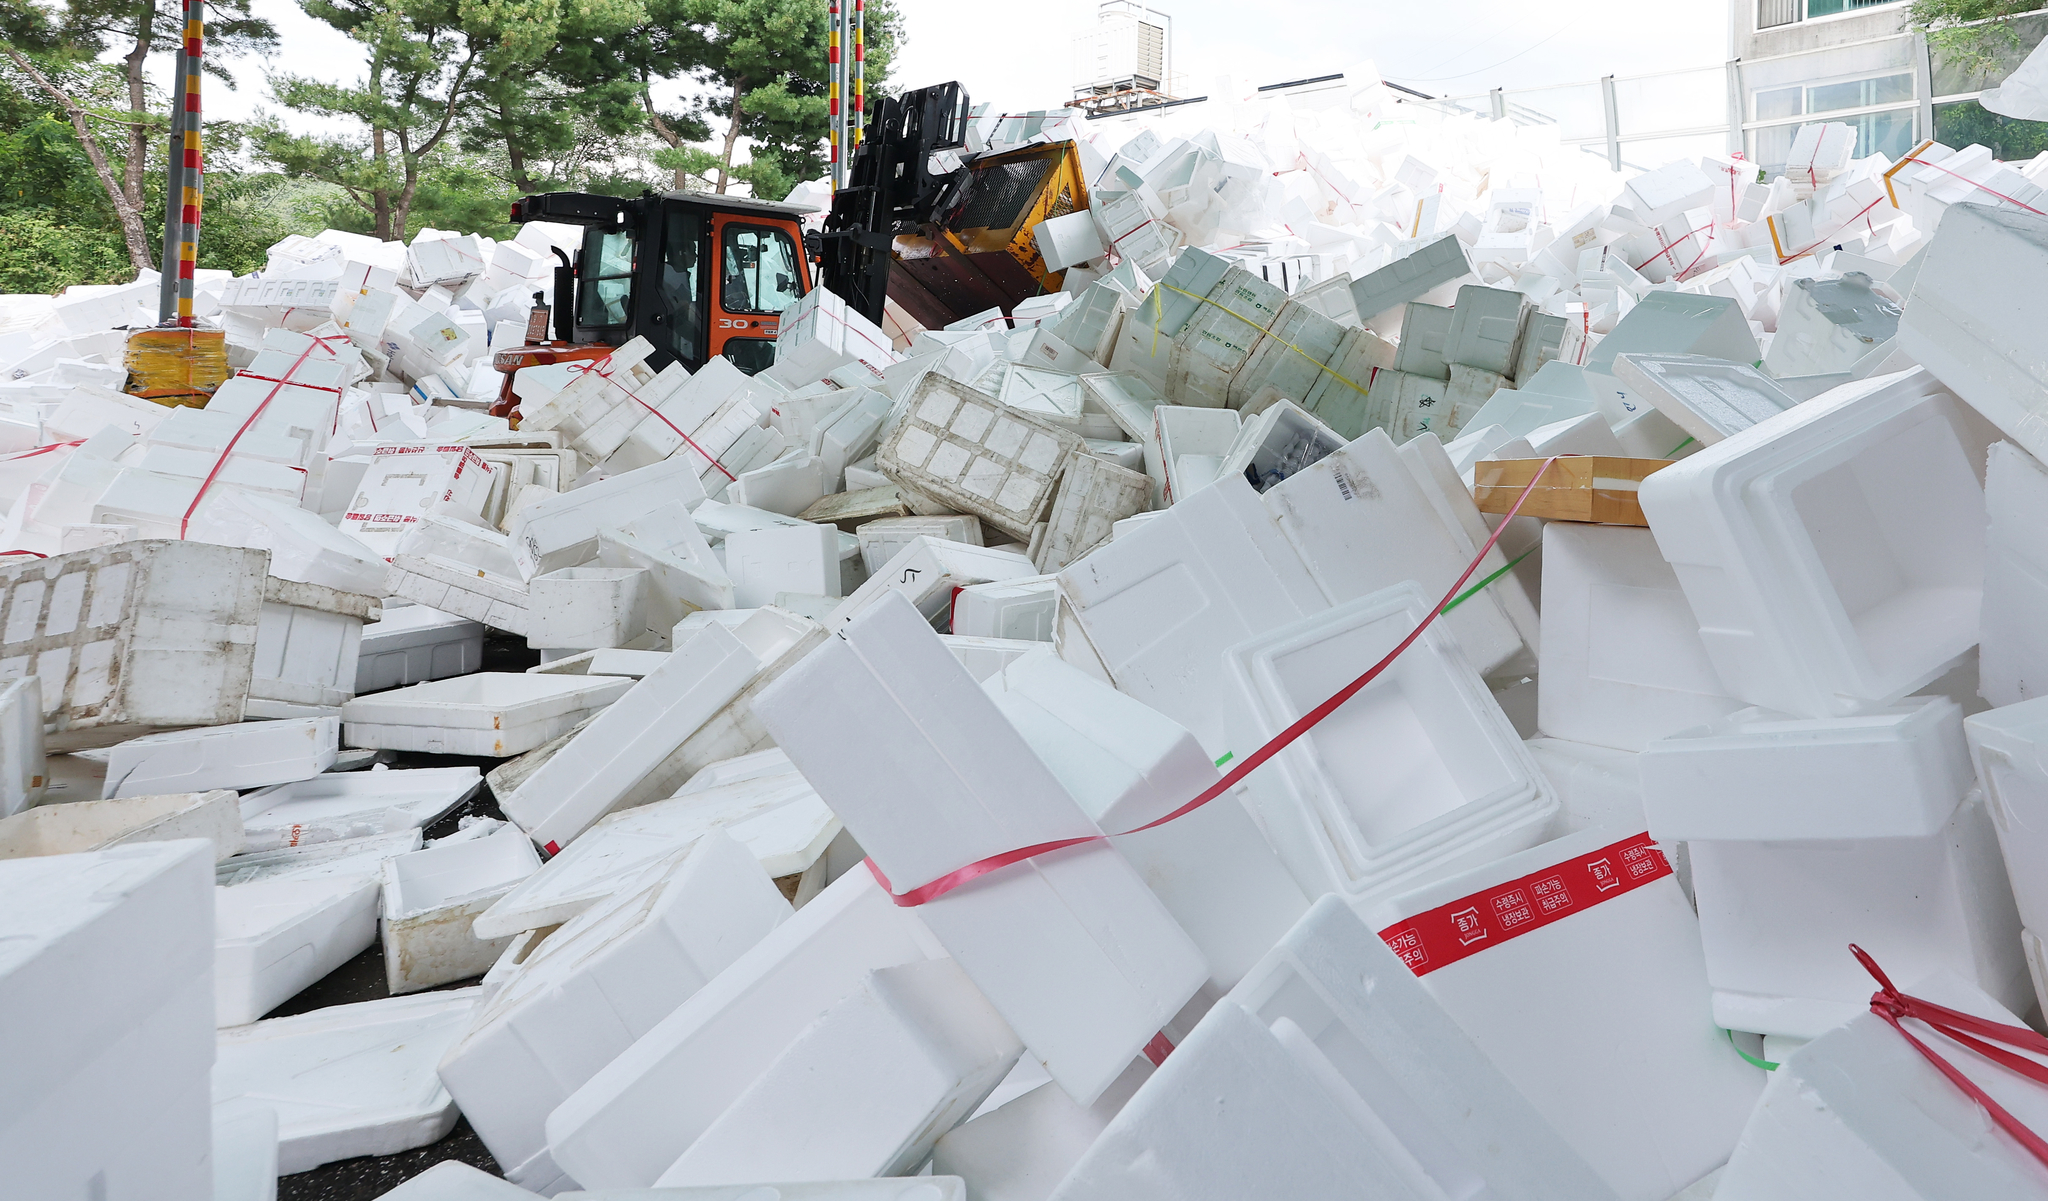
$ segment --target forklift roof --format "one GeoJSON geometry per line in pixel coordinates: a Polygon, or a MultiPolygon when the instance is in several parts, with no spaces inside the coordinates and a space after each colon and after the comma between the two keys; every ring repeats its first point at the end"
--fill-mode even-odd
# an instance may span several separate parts
{"type": "Polygon", "coordinates": [[[664,199],[699,203],[722,209],[743,209],[784,216],[799,217],[819,210],[812,206],[764,200],[750,197],[699,192],[670,191],[663,194],[664,199]]]}

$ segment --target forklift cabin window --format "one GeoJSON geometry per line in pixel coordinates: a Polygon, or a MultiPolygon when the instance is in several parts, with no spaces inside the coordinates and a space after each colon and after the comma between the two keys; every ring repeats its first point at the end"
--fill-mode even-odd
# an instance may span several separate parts
{"type": "Polygon", "coordinates": [[[724,276],[722,288],[722,308],[728,313],[778,315],[797,301],[802,295],[797,246],[785,229],[732,223],[724,225],[724,276]]]}
{"type": "Polygon", "coordinates": [[[705,215],[695,210],[671,207],[667,214],[659,286],[659,302],[664,310],[653,317],[657,330],[651,337],[678,360],[688,364],[701,364],[705,357],[705,301],[707,293],[703,260],[706,246],[705,215]]]}
{"type": "Polygon", "coordinates": [[[580,283],[578,324],[589,327],[614,327],[626,325],[630,321],[634,262],[636,254],[635,238],[631,231],[606,232],[593,228],[586,230],[581,262],[588,274],[580,283]]]}

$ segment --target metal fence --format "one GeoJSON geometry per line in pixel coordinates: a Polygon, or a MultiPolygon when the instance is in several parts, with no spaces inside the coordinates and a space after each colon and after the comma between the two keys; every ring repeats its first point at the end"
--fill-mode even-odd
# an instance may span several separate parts
{"type": "Polygon", "coordinates": [[[1608,76],[1597,80],[1527,89],[1500,89],[1466,95],[1435,97],[1410,94],[1402,102],[1447,111],[1515,121],[1516,125],[1553,128],[1561,144],[1580,147],[1604,158],[1616,169],[1654,167],[1676,158],[1740,149],[1740,130],[1731,125],[1730,72],[1724,65],[1682,71],[1633,76],[1608,76]]]}

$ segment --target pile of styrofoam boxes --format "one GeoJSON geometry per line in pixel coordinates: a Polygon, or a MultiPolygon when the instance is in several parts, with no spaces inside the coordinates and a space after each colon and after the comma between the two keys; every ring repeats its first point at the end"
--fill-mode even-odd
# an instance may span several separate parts
{"type": "MultiPolygon", "coordinates": [[[[1805,126],[1779,179],[1713,155],[1619,178],[1593,157],[1478,120],[1415,112],[1378,84],[1344,86],[1345,103],[1250,100],[1210,132],[1200,105],[1110,122],[983,112],[968,125],[971,152],[1075,139],[1091,192],[1033,235],[1061,290],[926,331],[895,310],[880,327],[820,289],[783,316],[771,369],[651,367],[648,342],[516,378],[521,428],[483,412],[503,381],[488,365],[580,232],[528,225],[512,243],[426,230],[404,246],[332,231],[279,243],[259,277],[199,281],[238,371],[203,409],[168,409],[121,393],[121,326],[146,323],[154,282],[0,302],[0,506],[0,708],[0,943],[0,1008],[27,1091],[0,1126],[28,1192],[134,1198],[262,1195],[277,1173],[432,1144],[465,1115],[508,1180],[437,1166],[398,1199],[639,1191],[829,1199],[1493,1195],[1634,1200],[2048,1195],[2048,1171],[1876,1013],[1854,942],[1908,992],[1993,1022],[2037,1021],[2048,986],[2048,818],[2048,537],[2048,374],[2033,351],[2048,253],[2037,175],[1976,147],[1858,158],[1850,126],[1805,126]],[[391,997],[266,1018],[375,945],[391,997]],[[531,671],[485,670],[487,638],[535,652],[531,671]],[[906,895],[960,871],[973,879],[922,904],[906,895]],[[486,784],[500,815],[451,816],[486,784]]],[[[1911,1021],[1905,1024],[2023,1123],[2048,1135],[2048,1087],[1911,1021]]]]}

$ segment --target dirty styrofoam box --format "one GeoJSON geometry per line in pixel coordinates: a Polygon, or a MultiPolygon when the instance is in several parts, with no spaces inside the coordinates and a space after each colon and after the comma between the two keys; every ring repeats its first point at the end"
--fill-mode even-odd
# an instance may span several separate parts
{"type": "Polygon", "coordinates": [[[514,1182],[543,1189],[565,1178],[546,1150],[545,1118],[562,1100],[793,913],[751,852],[723,832],[713,831],[645,872],[643,888],[624,890],[565,923],[509,973],[441,1065],[439,1073],[472,1125],[514,1182]]]}
{"type": "Polygon", "coordinates": [[[598,531],[619,526],[675,500],[690,506],[705,499],[696,469],[688,456],[678,456],[563,493],[524,509],[514,516],[508,529],[515,563],[527,578],[564,567],[578,566],[596,557],[598,531]]]}
{"type": "Polygon", "coordinates": [[[909,399],[904,416],[877,453],[877,466],[896,481],[979,518],[1016,538],[1026,539],[1049,503],[1068,455],[1086,451],[1079,436],[1007,407],[994,398],[936,373],[925,376],[909,399]]]}
{"type": "Polygon", "coordinates": [[[1939,676],[1976,643],[1984,567],[1986,510],[1978,472],[1988,441],[1966,409],[1923,369],[1845,386],[1658,471],[1644,481],[1639,495],[1659,547],[1678,575],[1717,673],[1728,692],[1747,702],[1796,716],[1823,717],[1892,702],[1939,676]]]}
{"type": "Polygon", "coordinates": [[[419,828],[306,845],[247,852],[222,861],[216,867],[216,885],[230,886],[270,879],[297,878],[319,878],[357,873],[376,874],[384,857],[418,849],[424,842],[419,828]]]}
{"type": "Polygon", "coordinates": [[[546,1124],[549,1152],[567,1174],[589,1189],[648,1188],[819,1015],[856,989],[871,970],[945,956],[944,950],[914,915],[892,904],[869,872],[851,870],[773,930],[596,1073],[550,1114],[546,1124]]]}
{"type": "Polygon", "coordinates": [[[31,675],[0,684],[0,819],[41,803],[47,781],[43,736],[43,714],[39,677],[31,675]]]}
{"type": "Polygon", "coordinates": [[[344,741],[353,746],[507,757],[528,750],[566,731],[584,717],[622,697],[635,682],[625,678],[530,675],[522,673],[477,673],[354,699],[343,707],[344,741]]]}
{"type": "Polygon", "coordinates": [[[916,537],[923,536],[974,546],[983,546],[983,533],[979,519],[969,515],[885,517],[863,523],[855,533],[867,572],[872,576],[916,537]]]}
{"type": "Polygon", "coordinates": [[[648,573],[644,568],[566,567],[535,576],[529,583],[527,645],[532,648],[581,650],[624,646],[647,633],[647,603],[648,573]]]}
{"type": "Polygon", "coordinates": [[[322,773],[333,763],[340,733],[340,718],[326,716],[268,721],[246,721],[237,724],[151,734],[119,743],[108,751],[106,794],[119,797],[217,789],[250,789],[302,780],[322,773]]]}
{"type": "Polygon", "coordinates": [[[241,798],[241,817],[249,851],[303,846],[425,827],[434,823],[476,792],[481,782],[480,770],[472,766],[326,773],[312,778],[252,792],[241,798]]]}
{"type": "Polygon", "coordinates": [[[975,546],[922,535],[913,538],[832,611],[825,625],[835,631],[885,597],[898,592],[912,602],[932,626],[949,628],[952,606],[960,591],[971,584],[1023,579],[1041,574],[1028,556],[1000,548],[975,546]]]}
{"type": "Polygon", "coordinates": [[[1340,897],[1324,896],[1229,995],[1218,1002],[1124,1106],[1050,1196],[1056,1201],[1124,1201],[1129,1198],[1444,1196],[1495,1196],[1523,1201],[1620,1201],[1615,1192],[1340,897]]]}
{"type": "Polygon", "coordinates": [[[196,841],[118,847],[90,854],[0,861],[0,1050],[8,1065],[0,1102],[0,1152],[6,1156],[9,1192],[26,1197],[103,1197],[111,1201],[206,1201],[214,1197],[207,1081],[213,1058],[210,849],[196,841]],[[117,968],[120,987],[107,984],[117,968]]]}
{"type": "Polygon", "coordinates": [[[379,881],[373,862],[350,874],[304,879],[272,879],[215,888],[215,1022],[223,1027],[252,1023],[368,948],[376,940],[379,881]]]}
{"type": "Polygon", "coordinates": [[[436,1072],[437,1062],[466,1028],[479,990],[473,988],[341,1005],[221,1031],[211,1085],[215,1103],[242,1096],[263,1098],[277,1108],[279,1120],[279,1172],[290,1175],[341,1159],[394,1153],[434,1143],[451,1131],[460,1114],[436,1072]]]}
{"type": "Polygon", "coordinates": [[[156,730],[239,722],[249,689],[264,591],[266,552],[194,542],[145,540],[37,559],[10,559],[0,566],[0,679],[36,674],[41,684],[49,750],[58,751],[104,746],[156,730]]]}
{"type": "Polygon", "coordinates": [[[1612,369],[1614,377],[1666,415],[1686,433],[1705,445],[1712,445],[1795,406],[1797,400],[1783,391],[1772,379],[1750,365],[1698,355],[1633,353],[1616,356],[1612,369]]]}
{"type": "MultiPolygon", "coordinates": [[[[1246,780],[1248,801],[1306,894],[1337,891],[1359,903],[1430,883],[1460,870],[1535,845],[1558,809],[1558,800],[1498,704],[1444,626],[1433,624],[1374,681],[1246,780]]],[[[1420,625],[1432,602],[1409,582],[1262,633],[1224,649],[1233,754],[1248,755],[1370,668],[1420,625]]]]}
{"type": "Polygon", "coordinates": [[[518,829],[506,826],[487,836],[466,841],[447,841],[386,859],[382,865],[381,932],[388,990],[396,996],[480,975],[499,957],[509,939],[482,939],[471,932],[474,919],[542,866],[532,844],[518,829]]]}
{"type": "Polygon", "coordinates": [[[353,696],[361,633],[366,618],[380,611],[377,601],[368,596],[308,583],[282,580],[273,576],[266,580],[265,601],[260,618],[250,693],[251,701],[265,700],[331,708],[353,696]]]}
{"type": "Polygon", "coordinates": [[[1763,1085],[1763,1074],[1746,1064],[1713,1024],[1697,920],[1663,856],[1647,834],[1596,826],[1375,905],[1367,919],[1464,1031],[1621,1198],[1667,1199],[1725,1161],[1763,1085]],[[1635,1080],[1626,1090],[1579,1068],[1623,1048],[1635,1080]]]}
{"type": "Polygon", "coordinates": [[[95,851],[123,845],[203,838],[212,845],[214,858],[221,861],[239,852],[245,843],[233,792],[226,789],[42,805],[0,820],[0,858],[13,859],[95,851]]]}

